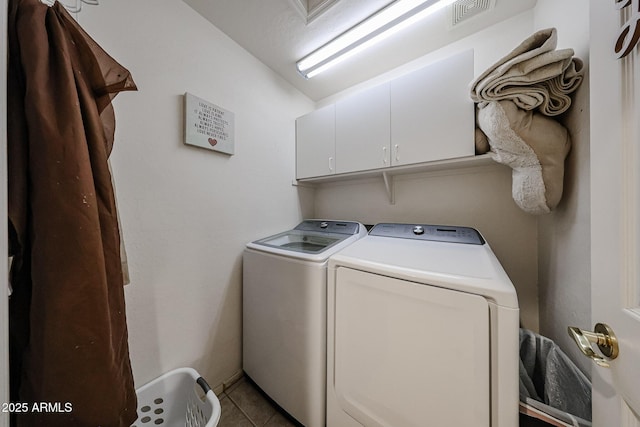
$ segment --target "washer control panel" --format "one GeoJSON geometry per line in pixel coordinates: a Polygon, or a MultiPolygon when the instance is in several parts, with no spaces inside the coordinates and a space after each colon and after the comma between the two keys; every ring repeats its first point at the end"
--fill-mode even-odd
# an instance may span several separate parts
{"type": "Polygon", "coordinates": [[[351,235],[358,234],[359,230],[359,225],[357,222],[341,221],[313,220],[306,220],[295,227],[295,230],[306,231],[311,231],[331,233],[347,234],[351,235]]]}
{"type": "Polygon", "coordinates": [[[478,231],[469,227],[414,224],[384,223],[376,224],[370,231],[368,235],[375,236],[402,238],[421,240],[446,242],[468,244],[483,245],[485,241],[478,231]]]}

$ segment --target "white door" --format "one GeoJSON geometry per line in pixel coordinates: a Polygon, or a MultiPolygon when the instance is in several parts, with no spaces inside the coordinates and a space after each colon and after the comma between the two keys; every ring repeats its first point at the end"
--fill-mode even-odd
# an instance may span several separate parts
{"type": "Polygon", "coordinates": [[[639,426],[640,404],[640,121],[640,52],[637,48],[625,58],[617,59],[614,48],[620,30],[627,21],[632,33],[639,24],[640,15],[630,16],[633,9],[638,10],[639,0],[632,0],[633,5],[622,11],[616,9],[615,2],[625,3],[619,0],[590,0],[590,45],[591,173],[592,321],[609,324],[619,339],[619,356],[610,362],[610,369],[593,365],[593,427],[639,426]]]}

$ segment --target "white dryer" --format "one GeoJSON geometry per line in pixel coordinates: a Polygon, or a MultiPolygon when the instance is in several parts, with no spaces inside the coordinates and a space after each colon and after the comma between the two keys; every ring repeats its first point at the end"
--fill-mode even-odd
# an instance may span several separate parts
{"type": "Polygon", "coordinates": [[[490,247],[476,230],[463,227],[397,224],[377,224],[367,236],[330,258],[328,278],[327,373],[327,427],[383,426],[388,427],[461,426],[488,427],[513,427],[518,425],[519,382],[518,377],[519,308],[515,289],[490,247]]]}
{"type": "Polygon", "coordinates": [[[326,317],[327,265],[329,257],[367,234],[367,230],[362,224],[355,222],[316,220],[306,220],[291,230],[247,244],[243,257],[243,370],[265,393],[302,424],[308,427],[325,427],[326,365],[326,317]]]}

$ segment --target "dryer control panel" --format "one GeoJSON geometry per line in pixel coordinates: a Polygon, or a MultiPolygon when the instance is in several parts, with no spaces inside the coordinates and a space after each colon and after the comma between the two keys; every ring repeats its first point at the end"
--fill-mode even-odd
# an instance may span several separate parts
{"type": "Polygon", "coordinates": [[[403,238],[419,240],[434,241],[468,244],[483,245],[485,241],[478,231],[469,227],[416,224],[381,223],[374,226],[368,234],[372,236],[403,238]]]}
{"type": "Polygon", "coordinates": [[[295,227],[295,230],[306,231],[312,231],[330,233],[348,234],[351,235],[358,234],[359,230],[359,223],[356,222],[344,221],[316,220],[306,220],[295,227]]]}

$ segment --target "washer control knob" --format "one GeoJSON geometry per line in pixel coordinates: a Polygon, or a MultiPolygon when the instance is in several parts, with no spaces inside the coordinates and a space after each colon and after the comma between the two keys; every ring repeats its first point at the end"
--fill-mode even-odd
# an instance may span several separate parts
{"type": "Polygon", "coordinates": [[[322,222],[320,225],[321,228],[324,229],[328,227],[328,223],[326,222],[322,222]]]}
{"type": "Polygon", "coordinates": [[[413,228],[413,233],[416,235],[420,235],[424,234],[424,230],[423,226],[418,225],[413,228]]]}

